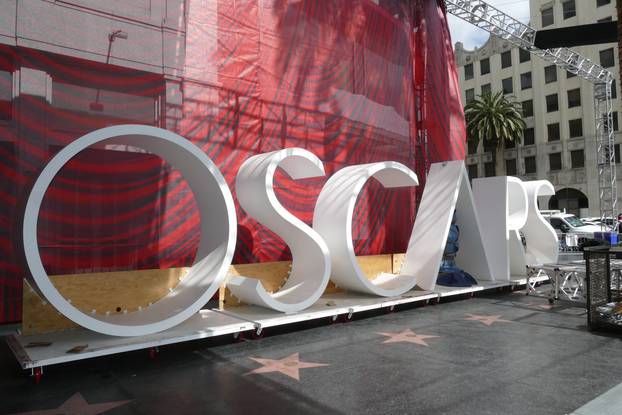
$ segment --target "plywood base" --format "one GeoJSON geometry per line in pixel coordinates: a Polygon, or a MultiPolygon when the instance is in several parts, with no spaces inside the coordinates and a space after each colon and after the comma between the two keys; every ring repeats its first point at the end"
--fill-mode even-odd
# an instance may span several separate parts
{"type": "MultiPolygon", "coordinates": [[[[188,268],[173,268],[169,269],[136,270],[130,271],[61,275],[50,276],[51,280],[60,293],[82,312],[91,314],[93,310],[99,314],[131,312],[156,302],[174,288],[186,272],[188,268]]],[[[26,335],[64,330],[77,327],[75,324],[60,314],[34,291],[28,284],[24,281],[23,301],[22,332],[26,335]]]]}
{"type": "Polygon", "coordinates": [[[398,254],[393,254],[393,256],[392,273],[397,274],[399,274],[401,270],[405,257],[405,253],[400,253],[398,254]]]}
{"type": "MultiPolygon", "coordinates": [[[[49,277],[62,295],[83,312],[110,313],[132,312],[157,301],[176,285],[186,272],[187,268],[165,269],[64,275],[49,277]]],[[[24,282],[23,300],[22,331],[24,335],[47,333],[77,328],[78,326],[60,314],[49,304],[39,296],[24,282]]],[[[291,261],[231,265],[228,276],[239,275],[260,279],[267,291],[272,292],[277,290],[286,282],[291,266],[291,261]]],[[[401,253],[357,257],[359,265],[363,271],[370,279],[383,272],[396,272],[396,259],[401,253]]],[[[219,292],[219,308],[223,309],[242,305],[223,285],[219,292]]],[[[335,293],[343,291],[330,282],[325,293],[335,293]]]]}
{"type": "MultiPolygon", "coordinates": [[[[259,279],[266,290],[271,293],[278,290],[286,281],[291,267],[291,261],[281,261],[277,262],[271,262],[247,264],[242,264],[232,265],[229,270],[228,277],[233,276],[242,276],[259,279]]],[[[219,304],[219,308],[232,307],[242,304],[239,300],[231,294],[230,290],[225,287],[226,283],[220,287],[219,304]]]]}
{"type": "MultiPolygon", "coordinates": [[[[229,276],[242,275],[247,277],[260,279],[265,289],[271,293],[277,290],[286,282],[291,265],[291,261],[283,261],[279,262],[270,262],[255,264],[250,264],[232,265],[229,276]]],[[[384,272],[391,273],[393,269],[393,254],[383,254],[381,255],[359,256],[357,259],[359,265],[367,277],[371,279],[384,272]]],[[[244,304],[231,294],[231,292],[223,285],[220,290],[220,298],[219,305],[221,309],[239,306],[244,304]]],[[[338,287],[331,281],[325,290],[325,294],[341,292],[344,291],[338,287]]]]}
{"type": "Polygon", "coordinates": [[[23,290],[22,321],[22,335],[32,335],[60,331],[80,327],[68,319],[61,314],[53,307],[45,301],[30,287],[28,283],[24,279],[23,290]]]}

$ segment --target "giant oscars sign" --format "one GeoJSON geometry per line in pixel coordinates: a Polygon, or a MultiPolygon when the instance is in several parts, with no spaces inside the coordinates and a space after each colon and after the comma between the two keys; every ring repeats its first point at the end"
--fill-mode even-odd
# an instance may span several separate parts
{"type": "MultiPolygon", "coordinates": [[[[197,313],[223,283],[232,260],[236,241],[236,210],[231,192],[218,168],[203,151],[184,138],[167,130],[141,125],[119,125],[94,131],[77,139],[54,156],[37,179],[27,201],[22,235],[30,285],[62,314],[74,322],[93,331],[115,336],[136,336],[150,334],[171,328],[197,313]],[[200,241],[194,262],[177,286],[157,302],[134,312],[113,315],[81,312],[60,294],[45,271],[39,251],[37,229],[39,211],[46,192],[55,176],[67,162],[87,147],[103,143],[135,146],[156,154],[179,170],[188,183],[196,200],[200,217],[200,241]]],[[[509,280],[511,272],[531,264],[554,262],[557,258],[557,235],[537,209],[537,196],[554,194],[552,185],[548,181],[523,182],[513,177],[499,177],[476,180],[471,190],[463,161],[436,163],[431,167],[401,270],[398,274],[364,275],[357,262],[352,240],[352,217],[357,197],[368,180],[375,179],[387,188],[418,186],[418,179],[414,172],[402,164],[390,161],[344,167],[328,179],[317,200],[311,227],[289,212],[279,203],[273,189],[273,179],[277,168],[283,169],[294,180],[325,175],[322,161],[309,151],[299,148],[287,148],[250,157],[240,168],[235,184],[240,206],[248,214],[281,237],[292,251],[292,270],[284,286],[274,293],[268,293],[259,280],[242,276],[233,277],[226,283],[232,294],[244,302],[287,313],[294,313],[308,308],[320,298],[330,280],[343,289],[383,297],[399,296],[414,288],[429,290],[434,288],[453,214],[457,212],[462,239],[467,240],[456,259],[456,264],[482,281],[509,280]],[[486,227],[482,227],[478,217],[483,213],[487,217],[486,227]],[[519,230],[527,239],[526,249],[520,242],[519,230]]]]}

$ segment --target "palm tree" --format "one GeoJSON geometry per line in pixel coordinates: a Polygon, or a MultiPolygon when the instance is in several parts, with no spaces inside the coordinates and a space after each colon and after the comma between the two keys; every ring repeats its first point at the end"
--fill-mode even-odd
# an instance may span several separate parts
{"type": "Polygon", "coordinates": [[[506,142],[521,142],[525,125],[523,118],[521,104],[507,99],[501,91],[494,94],[486,93],[471,101],[465,106],[464,110],[467,127],[467,141],[482,142],[494,148],[493,155],[493,160],[496,175],[504,175],[504,160],[503,153],[506,142]]]}

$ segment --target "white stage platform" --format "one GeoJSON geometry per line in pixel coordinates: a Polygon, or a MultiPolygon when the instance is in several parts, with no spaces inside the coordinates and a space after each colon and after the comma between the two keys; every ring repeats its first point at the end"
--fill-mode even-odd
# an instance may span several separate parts
{"type": "MultiPolygon", "coordinates": [[[[510,284],[515,286],[516,285],[526,285],[527,281],[527,278],[523,276],[511,276],[510,279],[510,284]]],[[[544,276],[534,276],[530,278],[530,282],[533,283],[539,283],[549,281],[549,277],[546,275],[542,275],[544,276]]]]}
{"type": "Polygon", "coordinates": [[[46,334],[24,336],[17,334],[7,335],[7,342],[23,369],[27,369],[46,366],[136,350],[147,349],[177,343],[251,330],[255,327],[251,323],[209,310],[203,310],[181,324],[172,328],[159,333],[144,336],[132,337],[123,337],[109,336],[81,328],[46,334]],[[78,353],[66,352],[74,347],[87,345],[84,350],[78,353]],[[42,346],[28,347],[29,344],[44,343],[51,342],[50,346],[42,346]]]}
{"type": "Polygon", "coordinates": [[[280,313],[256,306],[242,306],[233,308],[229,310],[214,310],[229,316],[253,323],[259,334],[263,328],[324,318],[335,318],[341,315],[346,315],[349,319],[354,313],[383,308],[390,308],[400,304],[419,302],[438,298],[440,294],[430,291],[410,291],[401,296],[389,298],[375,297],[351,293],[337,293],[324,295],[310,308],[299,313],[287,314],[280,313]]]}
{"type": "Polygon", "coordinates": [[[202,310],[194,316],[176,327],[151,335],[135,337],[118,337],[101,334],[83,328],[53,333],[27,336],[12,334],[6,336],[6,341],[22,368],[39,370],[46,366],[138,350],[155,348],[171,344],[231,334],[237,335],[246,331],[255,331],[259,336],[264,328],[325,318],[335,320],[340,316],[350,319],[355,313],[384,308],[391,310],[397,305],[432,301],[437,303],[442,298],[479,292],[522,284],[517,280],[506,282],[484,282],[469,288],[455,288],[438,286],[432,291],[412,290],[398,297],[387,298],[375,297],[354,293],[337,293],[324,295],[310,308],[299,313],[287,314],[280,313],[256,306],[242,306],[224,310],[202,310]],[[80,346],[87,346],[81,351],[73,354],[67,351],[80,346]]]}
{"type": "Polygon", "coordinates": [[[458,288],[454,287],[449,287],[441,286],[437,285],[434,290],[441,298],[458,295],[464,295],[496,288],[508,287],[516,284],[510,281],[500,282],[493,282],[483,281],[474,286],[468,287],[462,287],[458,288]]]}

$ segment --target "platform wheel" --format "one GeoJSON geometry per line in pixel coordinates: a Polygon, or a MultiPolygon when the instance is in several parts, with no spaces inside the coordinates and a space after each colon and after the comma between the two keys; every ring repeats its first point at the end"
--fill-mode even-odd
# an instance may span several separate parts
{"type": "Polygon", "coordinates": [[[352,315],[350,314],[340,314],[337,321],[338,321],[341,323],[347,323],[351,321],[352,315]]]}
{"type": "Polygon", "coordinates": [[[240,343],[245,341],[245,332],[241,331],[233,334],[233,338],[235,343],[240,343]]]}
{"type": "Polygon", "coordinates": [[[159,352],[159,348],[157,347],[150,347],[148,351],[148,355],[150,360],[154,360],[156,359],[159,352]]]}
{"type": "Polygon", "coordinates": [[[259,329],[251,331],[251,336],[253,340],[261,339],[265,337],[265,329],[259,329]]]}
{"type": "Polygon", "coordinates": [[[43,371],[41,367],[35,367],[33,370],[32,374],[34,381],[34,382],[36,385],[40,384],[42,376],[43,376],[43,371]]]}
{"type": "Polygon", "coordinates": [[[383,308],[385,314],[390,314],[395,312],[396,310],[394,305],[383,308]]]}

